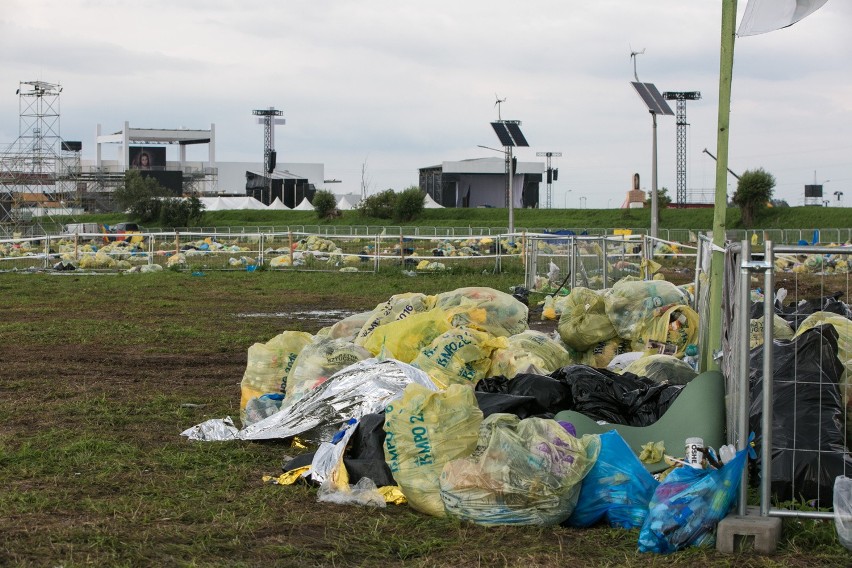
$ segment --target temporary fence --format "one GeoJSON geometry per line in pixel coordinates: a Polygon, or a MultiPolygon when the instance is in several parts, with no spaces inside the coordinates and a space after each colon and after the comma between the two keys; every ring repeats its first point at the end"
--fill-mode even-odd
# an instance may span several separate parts
{"type": "MultiPolygon", "coordinates": [[[[849,420],[852,368],[852,312],[839,298],[849,296],[852,246],[777,245],[766,240],[762,251],[752,251],[750,239],[726,249],[726,287],[723,326],[723,370],[727,380],[729,441],[744,449],[752,432],[756,432],[760,456],[759,477],[760,515],[769,516],[832,519],[834,513],[817,510],[832,507],[834,479],[852,470],[847,439],[852,439],[849,420]]],[[[741,487],[739,514],[745,514],[747,483],[741,487]]]]}
{"type": "Polygon", "coordinates": [[[394,268],[415,272],[470,271],[497,273],[507,269],[522,271],[523,235],[477,235],[447,236],[392,234],[338,235],[301,232],[239,232],[175,231],[121,234],[99,233],[84,233],[0,241],[0,270],[45,269],[49,268],[109,271],[137,269],[143,271],[164,268],[198,271],[205,270],[302,270],[360,272],[373,272],[394,268]]]}
{"type": "Polygon", "coordinates": [[[686,244],[653,238],[647,235],[604,235],[600,236],[578,235],[528,234],[525,238],[525,286],[530,289],[556,288],[560,286],[569,290],[577,286],[593,289],[605,289],[627,275],[647,279],[658,270],[681,270],[691,274],[695,267],[698,248],[696,244],[686,244]]]}

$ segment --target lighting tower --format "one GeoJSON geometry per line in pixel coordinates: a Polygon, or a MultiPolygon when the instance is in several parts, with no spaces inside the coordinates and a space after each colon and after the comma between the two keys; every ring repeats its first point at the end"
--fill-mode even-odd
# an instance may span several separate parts
{"type": "Polygon", "coordinates": [[[687,167],[686,162],[686,128],[688,124],[686,120],[686,100],[699,100],[701,96],[700,92],[664,92],[663,97],[668,100],[676,100],[676,122],[677,126],[676,135],[677,168],[676,173],[676,203],[678,207],[685,207],[687,200],[686,192],[687,178],[686,171],[687,167]]]}
{"type": "Polygon", "coordinates": [[[257,122],[264,125],[264,168],[267,179],[267,199],[271,203],[271,175],[275,168],[276,164],[276,154],[274,140],[274,125],[285,124],[285,119],[274,117],[282,116],[283,112],[272,107],[266,109],[257,109],[252,111],[253,116],[258,116],[257,122]]]}
{"type": "Polygon", "coordinates": [[[558,168],[552,168],[551,157],[562,157],[562,152],[537,152],[535,156],[542,157],[546,157],[546,206],[548,209],[552,208],[552,182],[558,180],[558,168]]]}
{"type": "Polygon", "coordinates": [[[19,137],[0,156],[0,222],[11,221],[16,224],[28,220],[21,217],[23,196],[41,194],[50,201],[59,199],[63,188],[56,183],[62,167],[60,156],[60,110],[59,99],[63,86],[42,81],[20,82],[16,93],[19,97],[19,137]]]}

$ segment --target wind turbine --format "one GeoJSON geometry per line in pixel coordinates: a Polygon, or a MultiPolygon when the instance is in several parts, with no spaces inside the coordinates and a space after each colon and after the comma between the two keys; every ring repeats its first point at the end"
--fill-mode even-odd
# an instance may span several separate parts
{"type": "Polygon", "coordinates": [[[498,95],[495,92],[496,103],[495,101],[495,106],[497,106],[498,110],[498,120],[502,120],[501,115],[501,107],[500,105],[505,102],[506,102],[507,98],[500,99],[498,95]]]}
{"type": "Polygon", "coordinates": [[[634,71],[634,77],[636,82],[640,82],[638,76],[636,63],[638,55],[644,54],[646,49],[644,48],[640,51],[634,51],[630,45],[630,57],[633,61],[634,71]]]}

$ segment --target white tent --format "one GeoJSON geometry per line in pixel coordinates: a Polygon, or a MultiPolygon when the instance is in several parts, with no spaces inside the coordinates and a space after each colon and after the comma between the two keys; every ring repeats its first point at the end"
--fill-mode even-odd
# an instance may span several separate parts
{"type": "Polygon", "coordinates": [[[294,210],[305,211],[313,211],[314,208],[305,196],[302,201],[294,208],[294,210]]]}
{"type": "Polygon", "coordinates": [[[341,196],[336,204],[336,208],[341,211],[345,211],[352,210],[355,208],[345,196],[341,196]]]}
{"type": "Polygon", "coordinates": [[[276,197],[274,201],[268,206],[268,209],[273,210],[291,210],[283,203],[280,198],[276,197]]]}
{"type": "Polygon", "coordinates": [[[268,207],[261,202],[249,196],[237,196],[233,197],[220,197],[221,201],[220,210],[262,210],[268,207]]]}
{"type": "Polygon", "coordinates": [[[439,204],[428,194],[426,194],[424,200],[424,208],[428,209],[445,208],[439,204]]]}

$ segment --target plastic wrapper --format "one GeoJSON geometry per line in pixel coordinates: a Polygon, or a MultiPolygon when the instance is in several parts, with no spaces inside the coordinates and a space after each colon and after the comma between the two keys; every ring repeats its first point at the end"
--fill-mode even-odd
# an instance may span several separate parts
{"type": "Polygon", "coordinates": [[[250,425],[276,413],[281,409],[285,396],[280,393],[269,393],[249,400],[246,405],[241,414],[243,427],[250,425]]]}
{"type": "Polygon", "coordinates": [[[414,314],[430,310],[434,304],[435,296],[428,296],[421,293],[404,293],[392,296],[387,301],[377,305],[367,318],[361,329],[356,336],[355,343],[361,346],[379,326],[404,319],[414,314]]]}
{"type": "Polygon", "coordinates": [[[690,546],[710,545],[714,543],[716,526],[729,512],[736,499],[747,456],[748,449],[744,449],[719,470],[694,468],[687,466],[677,468],[668,475],[656,489],[649,506],[649,511],[639,535],[638,548],[639,552],[653,552],[665,554],[678,551],[690,546]]]}
{"type": "Polygon", "coordinates": [[[841,475],[836,478],[833,491],[833,506],[835,525],[839,541],[846,549],[852,551],[852,479],[844,475],[841,475]]]}
{"type": "Polygon", "coordinates": [[[594,465],[583,481],[577,503],[568,521],[569,526],[589,527],[605,519],[613,528],[641,528],[648,513],[648,506],[656,488],[659,484],[644,466],[617,431],[613,430],[600,434],[600,451],[594,465]]]}
{"type": "MultiPolygon", "coordinates": [[[[816,502],[818,506],[830,506],[833,484],[837,476],[852,470],[852,458],[847,452],[842,424],[843,408],[838,381],[843,371],[843,367],[837,357],[837,332],[833,326],[823,325],[802,332],[791,341],[778,340],[773,342],[773,408],[771,492],[780,501],[803,499],[816,502]]],[[[750,387],[751,392],[750,427],[757,435],[756,443],[759,447],[762,443],[763,365],[764,345],[751,351],[750,362],[750,387]]]]}
{"type": "Polygon", "coordinates": [[[495,349],[492,354],[490,368],[486,376],[503,376],[511,378],[533,366],[546,373],[550,372],[569,364],[570,356],[567,350],[556,340],[544,333],[533,330],[528,330],[519,334],[507,337],[507,347],[495,349]]]}
{"type": "Polygon", "coordinates": [[[514,335],[528,329],[528,307],[509,294],[488,287],[467,287],[437,295],[435,307],[446,312],[452,327],[469,327],[487,332],[498,337],[514,335]]]}
{"type": "Polygon", "coordinates": [[[604,293],[606,313],[616,331],[618,336],[624,338],[642,340],[644,328],[643,324],[654,316],[654,310],[675,304],[686,305],[687,301],[682,291],[673,284],[666,281],[643,281],[622,279],[604,293]]]}
{"type": "Polygon", "coordinates": [[[263,343],[256,343],[249,347],[247,357],[247,363],[241,384],[241,416],[245,421],[245,414],[244,410],[248,401],[268,393],[285,393],[287,378],[297,357],[304,347],[310,343],[314,337],[309,333],[294,331],[286,331],[263,343]]]}
{"type": "Polygon", "coordinates": [[[223,419],[211,419],[183,431],[181,435],[193,441],[225,441],[237,439],[238,432],[230,416],[223,419]]]}
{"type": "Polygon", "coordinates": [[[658,383],[667,383],[675,385],[685,385],[697,376],[696,371],[687,363],[673,356],[656,354],[654,355],[647,355],[636,360],[625,367],[624,371],[635,375],[649,378],[658,383]]]}
{"type": "Polygon", "coordinates": [[[510,414],[493,414],[482,422],[476,447],[471,457],[451,461],[444,466],[440,479],[441,498],[448,513],[463,519],[481,524],[553,525],[561,523],[571,515],[580,492],[581,482],[594,463],[599,447],[598,436],[588,436],[578,439],[571,435],[558,423],[550,419],[532,418],[521,420],[510,414]]]}
{"type": "MultiPolygon", "coordinates": [[[[750,350],[763,344],[764,338],[764,317],[762,317],[750,320],[749,336],[750,350]]],[[[788,340],[793,338],[794,333],[789,323],[778,315],[773,315],[773,339],[783,339],[788,340]]]]}
{"type": "Polygon", "coordinates": [[[330,440],[343,422],[351,418],[360,418],[365,415],[384,411],[387,405],[401,396],[406,386],[414,383],[429,391],[434,391],[436,387],[425,373],[399,361],[368,359],[335,373],[330,379],[300,399],[287,399],[279,412],[240,431],[238,438],[250,440],[286,438],[298,435],[307,441],[318,442],[330,440]]]}
{"type": "Polygon", "coordinates": [[[358,362],[372,357],[371,353],[363,348],[343,339],[333,339],[329,337],[317,337],[303,348],[294,362],[288,376],[285,391],[286,396],[290,398],[298,398],[303,396],[320,385],[336,372],[358,362]]]}
{"type": "Polygon", "coordinates": [[[403,319],[379,326],[370,335],[364,342],[363,346],[375,355],[392,358],[409,363],[426,347],[436,338],[450,329],[446,314],[440,310],[434,309],[427,312],[417,313],[403,319]]]}
{"type": "Polygon", "coordinates": [[[606,307],[603,295],[587,288],[575,287],[565,299],[563,310],[557,328],[560,336],[565,344],[578,351],[585,351],[600,343],[616,337],[617,333],[606,313],[606,307]]]}
{"type": "Polygon", "coordinates": [[[470,455],[476,446],[482,415],[472,389],[462,385],[452,385],[443,391],[435,392],[418,385],[412,385],[406,388],[402,399],[387,407],[385,415],[385,459],[411,506],[417,510],[435,516],[446,516],[440,494],[439,477],[444,466],[447,462],[470,455]]]}
{"type": "Polygon", "coordinates": [[[352,505],[371,506],[381,508],[386,508],[386,499],[378,490],[375,483],[371,479],[363,476],[358,482],[353,485],[349,485],[345,488],[336,488],[329,482],[323,483],[317,491],[317,501],[343,505],[352,505]]]}

